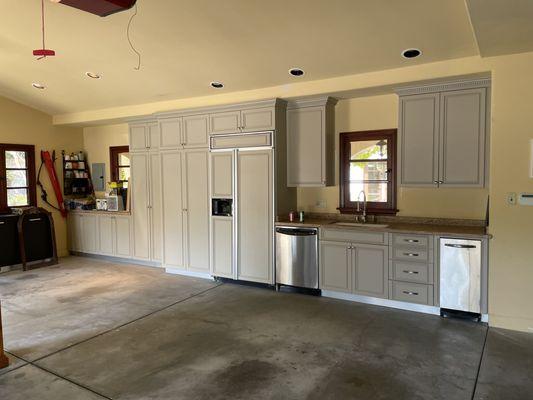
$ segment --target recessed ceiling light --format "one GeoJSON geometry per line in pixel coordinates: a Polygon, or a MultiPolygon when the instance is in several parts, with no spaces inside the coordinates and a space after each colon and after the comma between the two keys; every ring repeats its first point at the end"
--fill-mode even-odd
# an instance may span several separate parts
{"type": "Polygon", "coordinates": [[[93,79],[100,79],[101,77],[102,76],[98,74],[93,72],[86,72],[85,75],[93,79]]]}
{"type": "Polygon", "coordinates": [[[300,77],[304,75],[306,73],[300,68],[292,68],[289,70],[289,74],[293,76],[300,77]]]}
{"type": "Polygon", "coordinates": [[[44,90],[46,88],[43,84],[37,83],[32,83],[32,86],[37,89],[42,90],[44,90]]]}
{"type": "Polygon", "coordinates": [[[421,50],[414,48],[410,48],[403,51],[402,52],[402,57],[407,58],[405,59],[410,59],[419,57],[422,53],[421,50]]]}
{"type": "Polygon", "coordinates": [[[210,83],[211,87],[218,89],[220,89],[224,87],[224,84],[223,83],[216,81],[214,81],[210,83]]]}

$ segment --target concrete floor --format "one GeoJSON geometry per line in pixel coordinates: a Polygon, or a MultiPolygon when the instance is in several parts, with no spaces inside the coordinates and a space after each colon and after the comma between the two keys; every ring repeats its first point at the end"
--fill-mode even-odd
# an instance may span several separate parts
{"type": "Polygon", "coordinates": [[[229,284],[220,285],[206,280],[167,275],[158,270],[91,259],[73,257],[61,260],[61,265],[27,272],[13,272],[0,275],[0,297],[2,301],[6,348],[15,361],[9,369],[0,371],[0,396],[1,400],[24,399],[435,399],[528,399],[533,391],[533,335],[487,328],[483,325],[379,307],[229,284]]]}

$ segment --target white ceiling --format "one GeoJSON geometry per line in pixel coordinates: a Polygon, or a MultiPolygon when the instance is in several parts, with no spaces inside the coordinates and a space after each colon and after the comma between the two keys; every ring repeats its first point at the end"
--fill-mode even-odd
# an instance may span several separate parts
{"type": "Polygon", "coordinates": [[[126,39],[126,27],[133,10],[102,18],[59,4],[46,1],[47,33],[47,47],[57,50],[57,57],[36,61],[31,50],[40,47],[40,0],[1,0],[0,5],[0,94],[52,114],[59,114],[221,93],[209,87],[209,81],[218,80],[225,83],[225,92],[260,88],[285,84],[297,80],[313,80],[476,55],[478,51],[464,0],[192,0],[138,0],[138,15],[132,23],[131,39],[142,54],[142,69],[134,71],[137,60],[126,39]],[[418,60],[404,60],[399,53],[407,47],[418,47],[424,52],[418,60]],[[303,78],[293,78],[286,71],[293,66],[302,67],[307,72],[303,78]],[[104,78],[92,81],[83,74],[87,71],[99,72],[104,78]],[[42,92],[31,87],[32,82],[40,82],[48,86],[42,92]]]}

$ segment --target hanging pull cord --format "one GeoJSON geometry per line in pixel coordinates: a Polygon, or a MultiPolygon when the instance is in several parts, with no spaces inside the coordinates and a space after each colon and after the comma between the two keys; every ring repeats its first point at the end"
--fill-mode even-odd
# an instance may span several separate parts
{"type": "Polygon", "coordinates": [[[133,68],[136,70],[140,70],[141,68],[141,55],[139,51],[135,48],[131,40],[130,35],[130,28],[133,20],[137,15],[138,11],[137,8],[137,4],[135,4],[134,12],[130,18],[128,23],[127,30],[127,39],[130,46],[133,52],[137,55],[138,59],[138,63],[136,67],[133,68]]]}
{"type": "MultiPolygon", "coordinates": [[[[44,6],[44,0],[42,0],[41,3],[41,18],[42,42],[42,49],[45,49],[45,18],[44,11],[45,13],[44,6]]],[[[37,58],[37,60],[40,60],[47,57],[44,55],[42,56],[37,58]]]]}

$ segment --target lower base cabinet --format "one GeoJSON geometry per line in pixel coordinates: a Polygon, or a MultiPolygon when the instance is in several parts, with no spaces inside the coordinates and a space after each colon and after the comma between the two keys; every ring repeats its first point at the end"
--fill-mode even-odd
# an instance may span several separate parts
{"type": "Polygon", "coordinates": [[[131,240],[131,223],[130,216],[126,215],[107,215],[87,212],[87,213],[73,212],[69,214],[69,250],[77,252],[127,258],[132,257],[131,240]]]}
{"type": "Polygon", "coordinates": [[[388,246],[320,241],[320,275],[321,289],[326,290],[337,291],[375,297],[388,298],[388,246]]]}

